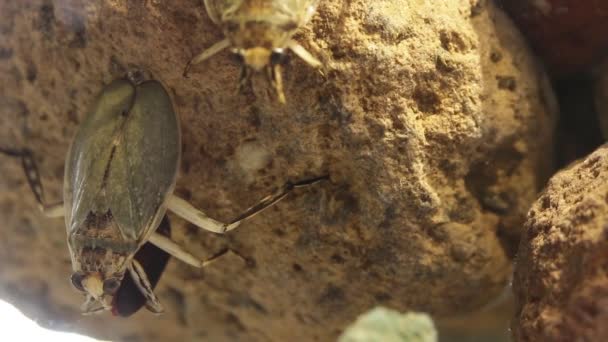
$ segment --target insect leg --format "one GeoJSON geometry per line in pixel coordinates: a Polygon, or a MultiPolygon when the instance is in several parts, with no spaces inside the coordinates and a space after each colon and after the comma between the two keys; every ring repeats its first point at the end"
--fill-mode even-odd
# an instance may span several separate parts
{"type": "Polygon", "coordinates": [[[156,313],[162,313],[164,310],[159,300],[154,293],[152,287],[144,270],[137,260],[133,259],[131,263],[128,268],[131,276],[137,286],[146,299],[146,306],[151,312],[156,313]]]}
{"type": "Polygon", "coordinates": [[[166,252],[170,254],[176,258],[186,263],[195,267],[200,268],[207,266],[222,256],[229,252],[233,253],[245,260],[240,254],[230,249],[225,249],[213,256],[208,259],[204,260],[200,260],[191,254],[186,251],[180,246],[173,241],[166,237],[155,232],[150,237],[149,242],[150,242],[166,252]]]}
{"type": "Polygon", "coordinates": [[[208,15],[213,22],[218,25],[220,24],[220,15],[217,11],[217,8],[213,5],[213,1],[208,0],[204,0],[204,4],[208,15]]]}
{"type": "Polygon", "coordinates": [[[171,255],[184,262],[195,267],[203,267],[202,262],[197,258],[183,249],[183,248],[168,238],[155,232],[150,236],[149,242],[150,242],[171,255]]]}
{"type": "Polygon", "coordinates": [[[289,181],[281,188],[274,193],[264,198],[258,203],[248,209],[236,218],[230,221],[227,226],[228,230],[236,228],[242,221],[249,219],[271,206],[275,204],[284,198],[293,190],[297,188],[309,186],[321,181],[328,179],[327,175],[304,180],[294,183],[289,181]]]}
{"type": "Polygon", "coordinates": [[[29,185],[37,201],[42,212],[48,217],[60,217],[64,216],[64,212],[63,203],[58,203],[50,205],[46,204],[44,200],[44,193],[38,168],[31,152],[29,149],[18,150],[2,148],[0,146],[0,153],[13,157],[21,158],[21,161],[23,170],[29,185]]]}
{"type": "Polygon", "coordinates": [[[172,211],[179,216],[203,229],[217,233],[223,233],[226,231],[236,228],[238,223],[230,225],[225,224],[209,217],[203,212],[193,206],[185,200],[178,197],[174,194],[173,194],[168,197],[166,204],[168,209],[172,211]]]}
{"type": "Polygon", "coordinates": [[[290,40],[287,44],[287,48],[291,49],[295,54],[311,66],[317,68],[322,66],[322,63],[303,47],[300,44],[293,40],[290,40]]]}
{"type": "Polygon", "coordinates": [[[326,175],[293,183],[288,181],[283,187],[273,194],[266,197],[233,220],[226,224],[213,219],[209,217],[203,212],[199,210],[186,201],[173,194],[168,197],[166,204],[168,209],[172,211],[179,216],[203,229],[217,233],[224,233],[233,229],[239,226],[241,222],[258,214],[267,208],[280,201],[294,189],[311,185],[329,178],[326,175]]]}
{"type": "Polygon", "coordinates": [[[192,66],[201,62],[207,59],[221,51],[230,46],[231,42],[227,39],[224,39],[217,43],[216,43],[209,48],[205,50],[190,60],[185,68],[183,73],[183,77],[187,77],[189,71],[192,66]]]}

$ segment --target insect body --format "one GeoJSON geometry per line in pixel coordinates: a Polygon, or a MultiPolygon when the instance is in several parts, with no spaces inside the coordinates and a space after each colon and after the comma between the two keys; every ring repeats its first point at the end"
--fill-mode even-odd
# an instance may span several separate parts
{"type": "Polygon", "coordinates": [[[133,257],[135,253],[147,240],[161,237],[155,232],[166,210],[166,200],[174,187],[180,158],[180,134],[178,121],[169,96],[159,82],[149,81],[136,85],[128,80],[117,80],[106,87],[81,125],[71,145],[66,162],[64,185],[64,211],[73,268],[72,282],[75,287],[88,294],[85,312],[111,308],[105,297],[111,297],[119,287],[126,270],[135,279],[154,311],[162,311],[141,265],[133,257]]]}
{"type": "MultiPolygon", "coordinates": [[[[114,309],[118,314],[127,316],[141,305],[135,297],[133,305],[125,304],[124,296],[133,292],[128,282],[133,283],[143,296],[148,309],[159,314],[163,309],[152,289],[163,271],[155,269],[151,282],[146,273],[154,266],[146,264],[148,258],[139,259],[136,255],[147,242],[175,257],[196,267],[202,267],[212,260],[201,261],[165,236],[156,231],[161,223],[167,209],[204,229],[221,234],[237,227],[242,220],[249,218],[281,199],[295,186],[308,185],[326,177],[320,177],[294,184],[289,183],[281,190],[265,199],[228,224],[215,221],[173,193],[181,154],[180,126],[170,98],[161,83],[154,81],[136,82],[126,79],[112,82],[104,88],[76,133],[65,164],[64,193],[63,204],[46,206],[38,170],[30,152],[0,149],[4,153],[21,158],[28,182],[43,210],[50,216],[64,216],[67,229],[67,238],[73,269],[71,283],[87,297],[83,309],[85,313],[114,309]]],[[[157,263],[167,263],[161,257],[157,263]]]]}
{"type": "Polygon", "coordinates": [[[225,38],[193,58],[188,64],[184,72],[185,76],[192,65],[202,62],[222,50],[231,47],[233,52],[237,55],[243,64],[239,84],[240,89],[250,80],[252,70],[258,72],[264,70],[271,84],[275,89],[280,103],[285,103],[282,81],[281,65],[285,60],[285,51],[289,49],[313,67],[319,67],[321,63],[292,38],[296,31],[310,20],[315,11],[318,0],[204,0],[205,5],[208,15],[214,23],[220,26],[223,31],[225,38]]]}

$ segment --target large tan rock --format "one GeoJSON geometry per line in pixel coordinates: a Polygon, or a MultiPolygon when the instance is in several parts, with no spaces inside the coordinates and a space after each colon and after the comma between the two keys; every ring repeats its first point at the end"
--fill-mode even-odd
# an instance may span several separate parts
{"type": "Polygon", "coordinates": [[[404,312],[418,309],[442,318],[474,310],[497,297],[509,279],[512,253],[526,212],[549,170],[555,113],[546,80],[508,19],[492,6],[466,0],[444,1],[322,1],[317,14],[296,38],[326,65],[324,76],[294,57],[284,73],[287,103],[284,107],[270,97],[263,77],[254,78],[252,92],[235,95],[239,67],[225,52],[194,68],[188,79],[181,78],[183,68],[190,57],[222,38],[221,31],[211,23],[199,1],[5,1],[0,3],[0,145],[32,147],[40,164],[49,199],[60,200],[63,160],[71,137],[97,91],[135,65],[152,73],[169,88],[182,121],[184,154],[176,191],[217,219],[228,220],[286,181],[328,173],[332,180],[301,190],[226,236],[208,234],[172,216],[174,239],[202,259],[228,246],[250,259],[249,264],[231,255],[200,271],[173,260],[156,290],[168,313],[157,318],[143,312],[125,321],[106,316],[80,317],[81,298],[68,284],[70,268],[62,220],[47,220],[38,213],[17,161],[1,156],[0,213],[4,225],[0,231],[0,296],[15,303],[42,324],[111,339],[153,341],[207,339],[212,341],[331,340],[360,314],[378,303],[404,312]]]}
{"type": "Polygon", "coordinates": [[[604,145],[592,154],[559,173],[552,178],[543,194],[529,211],[525,234],[522,238],[515,274],[514,288],[517,301],[517,310],[513,326],[514,335],[517,341],[600,341],[608,339],[608,329],[606,325],[608,318],[608,244],[607,240],[608,186],[608,146],[604,145]]]}

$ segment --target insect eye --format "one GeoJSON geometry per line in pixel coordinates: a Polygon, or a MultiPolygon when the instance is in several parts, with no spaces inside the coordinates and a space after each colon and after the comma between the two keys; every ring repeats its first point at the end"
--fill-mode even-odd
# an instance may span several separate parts
{"type": "Polygon", "coordinates": [[[289,57],[284,51],[280,50],[276,50],[271,53],[270,60],[271,65],[282,65],[287,63],[289,59],[289,57]]]}
{"type": "Polygon", "coordinates": [[[82,284],[82,280],[84,279],[84,275],[81,273],[73,273],[70,278],[73,287],[79,291],[84,292],[85,290],[82,284]]]}
{"type": "Polygon", "coordinates": [[[112,294],[117,291],[121,284],[121,280],[117,278],[112,278],[105,280],[103,283],[103,290],[105,294],[112,294]]]}

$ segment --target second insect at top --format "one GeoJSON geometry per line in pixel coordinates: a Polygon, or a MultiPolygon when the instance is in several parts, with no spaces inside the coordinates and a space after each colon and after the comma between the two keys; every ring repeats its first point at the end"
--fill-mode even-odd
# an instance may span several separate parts
{"type": "Polygon", "coordinates": [[[298,28],[306,24],[315,12],[318,0],[204,0],[207,12],[212,21],[223,29],[225,38],[196,56],[189,62],[184,71],[185,76],[192,65],[197,64],[225,49],[231,47],[243,64],[239,82],[239,89],[248,83],[252,72],[265,71],[269,82],[275,88],[278,99],[281,103],[285,103],[281,71],[281,65],[285,60],[285,52],[288,48],[314,68],[321,66],[321,62],[312,55],[292,38],[298,28]]]}

